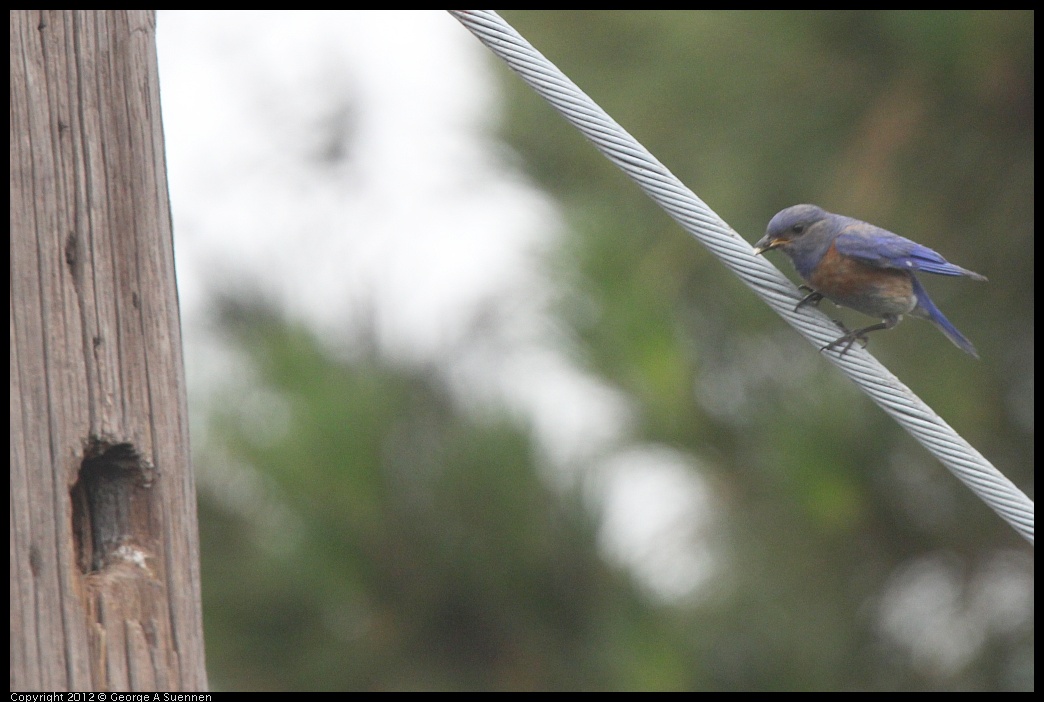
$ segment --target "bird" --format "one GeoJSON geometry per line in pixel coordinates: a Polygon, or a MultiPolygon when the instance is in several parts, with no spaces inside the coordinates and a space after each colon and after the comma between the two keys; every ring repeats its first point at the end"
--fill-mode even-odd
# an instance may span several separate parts
{"type": "Polygon", "coordinates": [[[977,359],[979,355],[972,343],[951,324],[930,299],[914,272],[967,277],[977,281],[987,281],[985,276],[949,262],[934,250],[867,222],[828,212],[813,204],[799,204],[784,209],[771,218],[764,236],[754,245],[755,255],[778,249],[788,256],[806,285],[800,286],[809,292],[795,307],[795,311],[807,304],[816,305],[825,297],[835,303],[881,319],[880,323],[850,331],[839,323],[845,334],[823,347],[822,351],[839,348],[842,357],[857,339],[866,343],[869,332],[893,328],[906,314],[930,320],[956,346],[977,359]]]}

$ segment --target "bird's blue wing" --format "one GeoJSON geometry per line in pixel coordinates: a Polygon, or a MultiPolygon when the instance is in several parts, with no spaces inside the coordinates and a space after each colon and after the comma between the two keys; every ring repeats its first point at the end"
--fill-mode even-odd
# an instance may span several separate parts
{"type": "Polygon", "coordinates": [[[948,262],[938,253],[927,247],[883,229],[863,222],[854,221],[842,229],[836,240],[835,245],[839,253],[876,267],[915,271],[952,276],[965,276],[985,280],[983,276],[948,262]]]}

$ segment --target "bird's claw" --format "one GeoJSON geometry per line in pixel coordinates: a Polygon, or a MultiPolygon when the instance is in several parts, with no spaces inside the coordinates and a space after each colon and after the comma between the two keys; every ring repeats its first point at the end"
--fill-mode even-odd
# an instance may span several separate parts
{"type": "Polygon", "coordinates": [[[800,285],[798,289],[809,291],[809,293],[797,303],[794,309],[795,312],[807,304],[808,305],[817,306],[823,299],[823,294],[806,285],[800,285]]]}
{"type": "Polygon", "coordinates": [[[862,342],[862,347],[865,348],[869,340],[868,334],[864,333],[863,330],[851,331],[839,320],[832,321],[845,333],[840,337],[831,342],[820,349],[822,351],[826,351],[837,348],[843,344],[844,348],[840,352],[839,356],[843,357],[850,349],[856,341],[862,342]]]}

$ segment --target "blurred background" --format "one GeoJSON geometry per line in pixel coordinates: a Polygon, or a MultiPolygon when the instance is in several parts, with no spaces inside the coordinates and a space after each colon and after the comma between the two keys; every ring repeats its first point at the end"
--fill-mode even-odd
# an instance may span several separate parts
{"type": "MultiPolygon", "coordinates": [[[[199,498],[207,658],[214,689],[1031,690],[1033,683],[1033,549],[699,246],[446,12],[160,12],[158,17],[161,84],[199,498]]],[[[1033,14],[1029,12],[537,12],[504,12],[504,16],[745,238],[755,242],[774,212],[801,201],[869,221],[929,246],[990,282],[924,277],[934,301],[981,352],[977,363],[919,319],[873,336],[869,350],[1033,498],[1033,14]]],[[[857,325],[868,319],[823,303],[824,311],[857,325]]],[[[794,280],[788,260],[768,255],[794,280]]]]}

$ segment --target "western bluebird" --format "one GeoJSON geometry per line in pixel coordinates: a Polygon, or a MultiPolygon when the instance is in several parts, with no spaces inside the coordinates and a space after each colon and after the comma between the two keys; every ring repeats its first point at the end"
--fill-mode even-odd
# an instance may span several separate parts
{"type": "Polygon", "coordinates": [[[769,223],[765,235],[755,245],[756,255],[777,248],[789,256],[810,291],[796,306],[795,310],[806,304],[817,304],[824,296],[836,303],[882,319],[880,323],[846,333],[820,350],[826,350],[846,344],[840,354],[845,353],[857,339],[864,339],[868,332],[895,327],[904,313],[930,320],[958,347],[977,358],[978,354],[971,342],[950,323],[933,303],[913,271],[952,276],[963,276],[986,282],[986,277],[948,262],[934,250],[866,222],[827,212],[815,205],[803,204],[786,208],[775,215],[769,223]]]}

